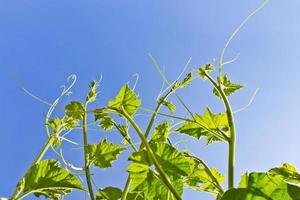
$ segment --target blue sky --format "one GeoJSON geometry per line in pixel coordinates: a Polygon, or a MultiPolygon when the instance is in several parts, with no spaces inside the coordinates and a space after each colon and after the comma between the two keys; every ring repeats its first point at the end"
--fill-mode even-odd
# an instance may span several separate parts
{"type": "MultiPolygon", "coordinates": [[[[0,196],[10,196],[18,180],[26,170],[46,140],[43,121],[48,107],[36,101],[22,91],[11,74],[15,73],[23,84],[36,95],[48,101],[53,101],[60,92],[60,85],[66,84],[66,78],[71,74],[76,74],[78,79],[70,99],[66,98],[63,103],[71,99],[82,100],[86,93],[90,80],[103,76],[101,91],[98,102],[93,106],[104,105],[109,99],[114,97],[122,85],[128,81],[132,84],[135,80],[131,75],[138,73],[140,78],[136,89],[142,100],[143,107],[154,108],[155,98],[161,86],[161,80],[147,56],[150,51],[164,68],[170,80],[175,79],[191,56],[191,68],[196,68],[205,63],[217,59],[224,44],[234,29],[261,1],[257,0],[250,1],[232,0],[223,1],[169,0],[138,1],[78,0],[53,1],[25,0],[0,0],[0,7],[0,106],[1,143],[0,148],[0,196]]],[[[230,98],[234,109],[242,108],[248,102],[256,88],[261,88],[250,108],[235,115],[237,127],[236,183],[243,171],[263,171],[287,161],[300,168],[299,154],[300,150],[300,139],[299,135],[300,125],[300,75],[300,30],[299,26],[300,16],[300,2],[292,0],[272,1],[248,23],[230,45],[224,59],[229,60],[239,54],[239,58],[232,64],[225,66],[225,71],[229,73],[232,80],[247,85],[244,89],[230,98]]],[[[185,102],[197,112],[201,113],[207,104],[216,112],[223,110],[222,105],[211,93],[211,89],[209,83],[198,80],[189,89],[179,92],[185,102]]],[[[226,175],[227,155],[227,148],[225,144],[218,144],[205,147],[204,142],[191,140],[188,144],[191,151],[201,157],[211,166],[217,167],[222,173],[226,175]]],[[[122,187],[127,175],[121,172],[126,168],[128,151],[116,163],[116,168],[95,171],[95,179],[101,188],[110,184],[122,187]]],[[[67,158],[80,164],[82,159],[81,151],[65,143],[67,158]]],[[[117,134],[96,132],[90,134],[90,143],[97,143],[104,135],[115,141],[120,139],[117,134]]],[[[213,199],[209,195],[185,190],[183,199],[213,199]]],[[[84,194],[76,192],[65,199],[84,199],[84,194]]],[[[81,135],[74,133],[69,138],[81,142],[81,135]]],[[[179,108],[177,115],[184,115],[183,109],[179,108]]],[[[54,156],[50,151],[46,157],[54,156]]],[[[56,114],[62,114],[59,109],[56,114]]],[[[140,123],[144,126],[142,117],[140,123]]]]}

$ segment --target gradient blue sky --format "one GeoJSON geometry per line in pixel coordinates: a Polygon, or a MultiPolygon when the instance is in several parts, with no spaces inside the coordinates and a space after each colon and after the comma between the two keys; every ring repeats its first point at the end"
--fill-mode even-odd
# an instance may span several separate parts
{"type": "MultiPolygon", "coordinates": [[[[144,106],[152,108],[155,104],[155,97],[161,86],[161,80],[147,56],[147,52],[151,52],[165,69],[170,80],[176,78],[187,61],[192,56],[191,67],[195,68],[218,57],[227,38],[244,17],[259,4],[260,0],[243,1],[241,0],[211,1],[195,0],[154,0],[150,1],[66,0],[62,1],[36,0],[0,0],[0,89],[1,93],[0,108],[1,143],[0,148],[0,196],[7,197],[14,191],[15,185],[39,151],[46,139],[44,128],[44,117],[48,107],[27,96],[20,88],[11,74],[14,70],[22,83],[35,94],[49,101],[53,101],[60,92],[59,86],[66,83],[66,78],[71,74],[77,74],[78,80],[70,98],[80,100],[85,97],[89,80],[103,76],[101,91],[97,105],[103,105],[114,96],[122,85],[129,80],[133,82],[132,74],[140,73],[137,90],[144,106]]],[[[300,168],[299,154],[300,150],[300,92],[299,88],[300,82],[300,2],[295,0],[271,1],[245,27],[231,44],[225,56],[225,60],[231,59],[240,52],[239,60],[225,67],[233,80],[246,84],[245,89],[231,97],[233,108],[237,109],[246,105],[256,87],[260,89],[253,104],[246,110],[235,115],[237,126],[236,182],[245,170],[251,171],[255,170],[264,171],[287,160],[300,168]]],[[[186,103],[197,112],[203,112],[205,106],[209,105],[215,112],[222,111],[222,104],[212,95],[210,86],[207,82],[195,81],[189,89],[180,92],[186,103]]],[[[189,149],[226,175],[227,149],[225,143],[204,147],[204,141],[192,141],[188,143],[189,149]]],[[[95,179],[101,188],[110,184],[122,187],[127,174],[121,172],[126,168],[128,152],[121,156],[115,168],[95,171],[95,179]]],[[[82,159],[81,151],[65,144],[67,158],[80,164],[82,159]]],[[[90,134],[90,142],[94,143],[106,135],[117,142],[120,138],[117,134],[96,132],[90,134]]],[[[183,199],[214,199],[208,195],[186,190],[183,199]]],[[[82,193],[76,192],[65,199],[85,199],[82,193]]],[[[81,133],[75,133],[69,136],[76,141],[81,142],[81,133]]],[[[178,116],[185,113],[179,107],[178,116]]],[[[47,157],[54,156],[48,152],[47,157]]],[[[56,111],[57,116],[62,112],[56,111]]]]}

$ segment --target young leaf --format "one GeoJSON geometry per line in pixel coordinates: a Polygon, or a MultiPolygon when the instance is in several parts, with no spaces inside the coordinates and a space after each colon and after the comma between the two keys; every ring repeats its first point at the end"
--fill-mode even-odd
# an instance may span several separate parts
{"type": "Polygon", "coordinates": [[[175,82],[172,86],[172,90],[175,90],[179,88],[183,88],[189,85],[192,80],[192,74],[191,72],[188,74],[187,75],[182,82],[175,81],[175,82]]]}
{"type": "Polygon", "coordinates": [[[105,130],[107,131],[112,129],[115,123],[113,119],[112,119],[108,113],[108,111],[104,109],[96,109],[94,112],[94,118],[96,122],[99,121],[99,126],[105,130]]]}
{"type": "Polygon", "coordinates": [[[120,199],[122,194],[122,190],[118,188],[114,187],[110,187],[112,186],[108,187],[107,187],[103,189],[99,189],[96,195],[96,200],[116,200],[120,199]]]}
{"type": "Polygon", "coordinates": [[[93,164],[101,168],[107,168],[112,166],[112,162],[117,159],[118,155],[127,148],[125,148],[125,147],[111,143],[108,143],[106,138],[105,138],[98,144],[92,144],[87,146],[87,150],[89,157],[89,164],[95,163],[93,164]]]}
{"type": "MultiPolygon", "coordinates": [[[[234,83],[229,80],[226,74],[223,76],[218,77],[219,82],[221,83],[221,87],[222,87],[226,96],[230,96],[232,94],[236,91],[242,88],[243,86],[239,84],[234,83]]],[[[214,88],[213,92],[216,96],[220,97],[219,91],[214,88]]]]}
{"type": "Polygon", "coordinates": [[[85,109],[83,105],[80,102],[72,101],[65,107],[65,112],[67,116],[71,117],[75,120],[81,120],[83,119],[83,115],[85,111],[85,109]]]}
{"type": "Polygon", "coordinates": [[[156,126],[154,132],[152,136],[151,141],[160,142],[165,142],[167,140],[170,133],[170,126],[169,122],[165,120],[164,122],[156,126]]]}
{"type": "Polygon", "coordinates": [[[34,165],[29,169],[24,178],[24,188],[23,193],[33,193],[37,196],[43,195],[44,196],[55,200],[59,200],[61,195],[64,195],[71,192],[72,189],[76,189],[85,190],[81,183],[74,175],[70,173],[67,169],[61,168],[59,162],[52,160],[44,160],[34,165]]]}
{"type": "Polygon", "coordinates": [[[207,107],[203,116],[197,114],[193,117],[195,121],[188,121],[184,123],[181,127],[180,127],[175,131],[182,133],[192,136],[198,139],[199,139],[203,136],[207,136],[207,142],[205,143],[209,144],[215,141],[220,141],[224,140],[223,136],[218,133],[219,130],[225,131],[229,129],[227,116],[225,113],[217,114],[212,113],[208,107],[207,107]],[[220,137],[216,137],[217,134],[220,137]]]}
{"type": "Polygon", "coordinates": [[[164,100],[162,104],[163,105],[167,107],[171,113],[174,113],[176,110],[176,106],[172,103],[168,101],[164,100]]]}
{"type": "Polygon", "coordinates": [[[279,176],[275,175],[271,175],[267,173],[258,173],[254,172],[249,174],[248,183],[246,188],[230,189],[222,196],[221,200],[249,200],[247,199],[256,200],[296,200],[300,199],[300,188],[294,185],[289,184],[283,181],[279,176]]]}
{"type": "Polygon", "coordinates": [[[202,79],[206,79],[206,76],[204,75],[209,74],[214,70],[214,69],[212,65],[213,64],[207,64],[203,66],[198,69],[197,72],[202,79]]]}
{"type": "Polygon", "coordinates": [[[295,167],[288,163],[284,163],[282,167],[273,168],[268,172],[274,175],[279,175],[283,180],[291,183],[298,184],[300,183],[300,175],[295,167]]]}
{"type": "Polygon", "coordinates": [[[89,85],[89,90],[88,94],[86,98],[86,102],[94,102],[96,99],[97,95],[97,91],[98,83],[96,81],[92,81],[89,85]]]}
{"type": "Polygon", "coordinates": [[[108,107],[120,111],[123,109],[130,115],[134,115],[141,104],[141,102],[137,97],[137,96],[134,92],[134,91],[129,88],[128,84],[125,84],[121,89],[114,100],[110,100],[108,104],[108,107]]]}

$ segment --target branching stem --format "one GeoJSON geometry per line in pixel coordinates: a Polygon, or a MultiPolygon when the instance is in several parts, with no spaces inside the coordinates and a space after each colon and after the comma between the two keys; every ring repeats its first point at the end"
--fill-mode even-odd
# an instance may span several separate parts
{"type": "Polygon", "coordinates": [[[209,74],[205,73],[205,77],[209,80],[214,87],[219,93],[224,104],[225,110],[226,108],[226,113],[228,121],[229,129],[230,132],[228,141],[229,145],[228,164],[228,187],[229,189],[234,188],[234,172],[235,152],[235,126],[232,109],[231,108],[230,103],[222,88],[209,74]]]}
{"type": "Polygon", "coordinates": [[[160,175],[161,177],[162,182],[165,184],[172,193],[177,200],[181,200],[181,197],[171,183],[171,182],[168,176],[163,169],[156,158],[156,157],[146,139],[143,133],[139,127],[127,112],[123,109],[121,113],[119,114],[121,114],[126,118],[136,131],[146,149],[150,160],[152,161],[156,169],[160,175]]]}

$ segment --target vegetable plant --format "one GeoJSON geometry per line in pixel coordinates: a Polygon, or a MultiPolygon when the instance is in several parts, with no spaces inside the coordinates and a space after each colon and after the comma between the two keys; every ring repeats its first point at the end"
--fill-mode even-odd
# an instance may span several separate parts
{"type": "Polygon", "coordinates": [[[76,81],[76,75],[69,76],[71,83],[69,87],[65,87],[62,92],[53,103],[49,103],[31,94],[28,90],[24,89],[28,94],[49,106],[45,119],[45,131],[49,136],[44,146],[17,184],[14,193],[8,198],[0,199],[21,200],[33,193],[37,198],[41,196],[56,200],[61,199],[74,190],[79,190],[86,194],[90,200],[115,200],[119,199],[126,200],[158,199],[163,200],[181,200],[185,187],[201,192],[211,193],[217,200],[295,200],[300,199],[300,176],[295,167],[288,163],[273,168],[265,172],[246,172],[242,175],[239,184],[234,183],[234,168],[236,135],[234,117],[230,102],[231,95],[242,89],[243,85],[231,81],[230,77],[223,69],[223,59],[227,46],[249,18],[255,14],[266,2],[266,1],[246,18],[230,37],[221,53],[218,66],[215,67],[213,63],[208,63],[194,70],[187,72],[185,76],[177,79],[172,82],[168,82],[158,63],[150,53],[149,56],[158,70],[166,86],[159,94],[155,109],[143,108],[142,103],[133,88],[128,83],[122,86],[116,96],[107,102],[105,106],[91,109],[90,105],[98,101],[100,82],[94,80],[90,82],[84,102],[73,100],[64,106],[64,115],[60,117],[53,117],[53,110],[61,108],[57,105],[63,97],[69,94],[76,81]],[[175,141],[170,139],[169,134],[182,134],[197,140],[205,138],[207,146],[221,141],[228,145],[228,172],[226,177],[197,156],[185,149],[178,149],[175,141]],[[187,87],[191,87],[191,82],[201,79],[210,84],[213,93],[224,106],[224,112],[214,113],[213,108],[206,107],[203,113],[196,113],[188,107],[178,94],[178,90],[183,90],[187,87]],[[94,179],[90,169],[95,168],[105,169],[113,166],[119,157],[125,150],[131,153],[128,159],[130,163],[123,171],[128,175],[123,188],[112,186],[96,189],[94,185],[94,179]],[[74,130],[81,130],[82,143],[83,166],[79,167],[64,158],[61,144],[68,140],[67,135],[74,130]],[[89,143],[89,127],[95,126],[102,131],[116,130],[123,139],[118,143],[114,143],[104,136],[99,143],[89,143]],[[146,128],[142,129],[136,117],[141,110],[150,114],[146,128]],[[189,113],[188,117],[175,115],[177,106],[181,106],[189,113]],[[44,159],[44,155],[49,150],[53,150],[57,156],[55,159],[44,159]],[[168,100],[171,95],[179,100],[177,105],[168,100]],[[85,180],[81,180],[77,174],[84,173],[85,180]],[[137,136],[140,142],[133,142],[133,135],[137,136]],[[161,112],[162,107],[168,108],[168,112],[161,112]],[[158,116],[162,116],[165,120],[159,120],[158,116]],[[227,178],[227,188],[223,183],[227,178]]]}

